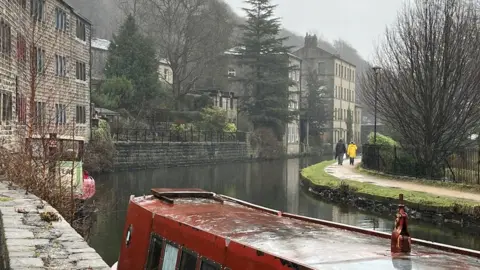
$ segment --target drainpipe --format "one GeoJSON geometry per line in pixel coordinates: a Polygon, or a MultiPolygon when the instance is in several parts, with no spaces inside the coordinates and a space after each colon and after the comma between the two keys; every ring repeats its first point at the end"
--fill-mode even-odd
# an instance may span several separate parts
{"type": "Polygon", "coordinates": [[[92,109],[95,109],[93,108],[92,107],[91,97],[92,91],[92,61],[93,63],[92,54],[92,37],[93,29],[92,25],[90,25],[90,29],[89,52],[90,57],[89,70],[89,105],[90,109],[89,120],[90,131],[89,142],[92,138],[92,109]]]}

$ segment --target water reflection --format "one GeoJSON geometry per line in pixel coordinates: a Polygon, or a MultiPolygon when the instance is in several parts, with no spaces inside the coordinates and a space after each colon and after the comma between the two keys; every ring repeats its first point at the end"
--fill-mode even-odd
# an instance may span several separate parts
{"type": "MultiPolygon", "coordinates": [[[[149,194],[151,188],[156,187],[178,188],[195,187],[234,197],[267,207],[298,214],[381,231],[390,232],[393,226],[393,217],[383,218],[366,214],[344,207],[337,206],[316,200],[299,186],[299,172],[300,168],[320,161],[320,159],[293,159],[286,161],[280,161],[226,164],[183,168],[170,168],[129,172],[120,172],[96,176],[97,184],[97,198],[96,202],[99,208],[99,213],[90,243],[109,264],[113,264],[117,259],[129,196],[133,194],[138,195],[149,194]]],[[[410,232],[413,237],[476,249],[480,249],[480,237],[468,233],[464,231],[411,221],[410,232]]]]}

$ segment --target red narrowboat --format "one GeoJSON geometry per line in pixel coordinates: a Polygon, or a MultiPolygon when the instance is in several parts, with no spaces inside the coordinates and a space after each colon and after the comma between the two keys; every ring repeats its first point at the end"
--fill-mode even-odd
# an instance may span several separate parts
{"type": "Polygon", "coordinates": [[[198,189],[152,189],[152,195],[131,198],[128,207],[127,215],[118,262],[111,268],[121,270],[175,270],[217,270],[230,269],[234,270],[313,269],[446,269],[480,269],[480,252],[411,238],[407,229],[407,216],[401,204],[396,220],[393,235],[332,222],[285,213],[266,208],[226,196],[198,189]]]}

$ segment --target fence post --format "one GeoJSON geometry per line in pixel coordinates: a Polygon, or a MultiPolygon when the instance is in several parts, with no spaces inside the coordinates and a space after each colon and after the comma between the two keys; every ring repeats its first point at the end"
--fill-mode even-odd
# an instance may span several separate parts
{"type": "Polygon", "coordinates": [[[144,140],[146,143],[147,139],[147,129],[145,129],[144,134],[144,138],[145,138],[144,140]]]}
{"type": "Polygon", "coordinates": [[[126,141],[129,141],[129,129],[126,129],[126,141]]]}
{"type": "Polygon", "coordinates": [[[138,130],[135,130],[135,142],[139,141],[138,140],[138,130]]]}

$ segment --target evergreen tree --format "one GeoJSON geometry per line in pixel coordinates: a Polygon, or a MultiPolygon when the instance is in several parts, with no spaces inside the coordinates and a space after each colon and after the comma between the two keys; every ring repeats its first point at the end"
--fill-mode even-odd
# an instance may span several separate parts
{"type": "Polygon", "coordinates": [[[323,83],[319,79],[318,73],[314,70],[310,70],[307,74],[306,79],[307,96],[306,105],[303,116],[308,121],[309,125],[309,135],[317,136],[324,130],[325,126],[329,121],[330,115],[328,112],[328,102],[331,95],[323,83]]]}
{"type": "Polygon", "coordinates": [[[291,82],[288,75],[290,70],[288,57],[289,47],[284,46],[283,42],[287,38],[277,38],[280,31],[280,25],[279,18],[274,17],[274,10],[276,6],[271,4],[269,0],[246,0],[244,1],[251,7],[242,9],[247,13],[247,21],[242,27],[243,31],[243,35],[237,48],[239,52],[240,58],[239,62],[248,68],[244,78],[241,78],[244,84],[245,90],[245,97],[242,103],[242,108],[248,115],[254,126],[254,129],[263,128],[270,128],[275,134],[278,140],[282,140],[285,130],[285,125],[289,122],[293,120],[294,113],[288,109],[289,97],[289,86],[291,82]]]}
{"type": "Polygon", "coordinates": [[[106,65],[105,73],[107,78],[117,78],[124,77],[132,83],[133,89],[133,93],[130,100],[121,102],[124,104],[129,104],[128,108],[124,108],[131,112],[139,114],[144,114],[151,109],[151,100],[161,94],[161,87],[159,81],[158,68],[158,64],[153,43],[141,34],[132,15],[129,15],[124,23],[120,28],[118,35],[114,35],[113,40],[109,48],[109,54],[106,65]]]}

